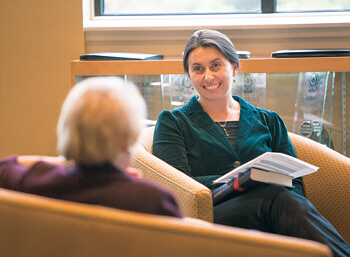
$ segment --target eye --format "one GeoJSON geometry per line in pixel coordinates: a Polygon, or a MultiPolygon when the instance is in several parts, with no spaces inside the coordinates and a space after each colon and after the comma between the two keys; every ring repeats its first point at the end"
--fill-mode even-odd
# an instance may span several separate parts
{"type": "Polygon", "coordinates": [[[220,64],[222,63],[216,62],[212,64],[211,69],[214,71],[218,71],[222,65],[220,64]]]}
{"type": "Polygon", "coordinates": [[[193,68],[193,72],[198,73],[202,73],[203,71],[203,67],[199,66],[194,66],[193,68]]]}

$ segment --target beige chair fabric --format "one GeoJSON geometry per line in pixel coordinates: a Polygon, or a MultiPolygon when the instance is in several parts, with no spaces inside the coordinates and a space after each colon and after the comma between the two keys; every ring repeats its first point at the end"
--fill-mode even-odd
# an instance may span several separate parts
{"type": "Polygon", "coordinates": [[[316,242],[254,231],[227,227],[197,220],[188,220],[129,212],[110,208],[63,201],[6,190],[0,188],[0,257],[60,257],[64,256],[75,257],[97,257],[133,257],[146,256],[159,257],[170,256],[189,257],[198,256],[205,257],[222,256],[233,256],[246,257],[250,256],[273,257],[330,257],[331,254],[328,247],[316,242]]]}
{"type": "Polygon", "coordinates": [[[297,154],[298,158],[319,167],[319,170],[315,173],[303,177],[306,196],[314,205],[317,209],[337,230],[347,242],[350,242],[350,159],[339,153],[316,142],[301,136],[289,132],[289,135],[297,154]]]}
{"type": "MultiPolygon", "coordinates": [[[[304,177],[304,184],[307,198],[312,202],[320,213],[325,216],[344,238],[348,242],[350,242],[350,207],[349,203],[350,197],[350,159],[309,139],[297,135],[289,132],[289,134],[299,159],[303,160],[321,168],[315,173],[304,177]]],[[[140,140],[142,145],[138,146],[136,151],[135,166],[143,170],[145,178],[155,182],[171,190],[176,196],[185,215],[191,217],[211,221],[213,220],[213,212],[211,194],[209,189],[201,185],[196,181],[152,155],[152,147],[154,127],[149,127],[144,129],[143,133],[140,140]]]]}
{"type": "Polygon", "coordinates": [[[206,221],[213,222],[213,209],[211,192],[208,188],[194,180],[188,176],[169,165],[148,152],[142,144],[136,145],[133,167],[142,170],[144,180],[145,179],[154,182],[159,185],[170,190],[175,196],[185,217],[191,217],[201,219],[206,221]]]}

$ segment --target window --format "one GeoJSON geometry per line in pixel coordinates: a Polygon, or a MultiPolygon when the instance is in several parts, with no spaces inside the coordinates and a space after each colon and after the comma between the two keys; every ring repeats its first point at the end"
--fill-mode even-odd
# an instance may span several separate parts
{"type": "Polygon", "coordinates": [[[324,11],[322,12],[329,11],[346,11],[350,10],[350,0],[316,0],[318,1],[313,0],[309,1],[301,0],[296,0],[292,1],[288,0],[277,0],[276,11],[279,12],[319,12],[324,11]]]}
{"type": "Polygon", "coordinates": [[[100,15],[182,15],[205,14],[216,14],[239,13],[256,13],[260,12],[260,0],[218,0],[214,1],[210,0],[175,0],[177,1],[169,0],[155,0],[151,1],[137,0],[101,0],[100,3],[100,15]]]}
{"type": "Polygon", "coordinates": [[[314,0],[310,1],[300,0],[218,0],[214,1],[210,0],[155,0],[151,1],[137,0],[83,0],[84,16],[84,29],[87,30],[123,30],[127,29],[132,30],[148,29],[153,30],[193,30],[194,27],[221,28],[225,27],[226,29],[237,28],[263,26],[275,26],[302,25],[333,24],[349,24],[350,20],[350,0],[314,0]]]}
{"type": "Polygon", "coordinates": [[[290,12],[298,12],[343,11],[350,10],[350,0],[322,0],[314,1],[296,0],[292,1],[288,0],[218,0],[214,1],[210,0],[178,0],[174,1],[168,0],[155,0],[151,1],[137,0],[95,0],[95,16],[122,16],[173,15],[190,15],[209,14],[213,15],[218,14],[267,13],[290,12]]]}
{"type": "Polygon", "coordinates": [[[284,49],[300,49],[349,48],[350,22],[350,0],[293,0],[201,0],[198,6],[184,5],[188,3],[198,3],[198,0],[157,0],[152,1],[136,0],[83,0],[83,23],[85,35],[86,53],[105,52],[129,52],[162,54],[167,58],[179,58],[189,36],[197,29],[206,28],[219,30],[233,40],[237,49],[250,51],[252,57],[257,58],[270,56],[271,52],[284,49]],[[216,9],[219,3],[232,3],[227,9],[216,9]],[[129,8],[131,4],[143,6],[140,10],[129,8]],[[185,11],[184,7],[198,8],[195,13],[193,8],[185,11]],[[179,6],[165,6],[165,3],[170,4],[175,3],[179,6]],[[157,5],[149,5],[156,1],[157,5]],[[118,1],[118,5],[111,5],[118,1]],[[212,1],[215,5],[211,5],[212,1]]]}

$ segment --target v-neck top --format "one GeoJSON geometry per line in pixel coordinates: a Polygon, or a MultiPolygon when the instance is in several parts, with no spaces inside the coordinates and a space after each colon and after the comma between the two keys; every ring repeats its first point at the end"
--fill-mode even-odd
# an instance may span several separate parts
{"type": "Polygon", "coordinates": [[[227,121],[225,125],[225,122],[215,122],[216,124],[225,135],[229,141],[232,146],[235,147],[235,146],[237,135],[239,121],[227,121]],[[227,135],[226,136],[225,129],[227,133],[227,135]],[[224,129],[223,127],[224,124],[224,129]]]}

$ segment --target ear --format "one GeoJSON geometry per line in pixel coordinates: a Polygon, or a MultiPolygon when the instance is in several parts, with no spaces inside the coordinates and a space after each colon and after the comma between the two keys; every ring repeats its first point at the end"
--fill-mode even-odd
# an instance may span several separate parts
{"type": "Polygon", "coordinates": [[[235,63],[233,63],[233,76],[236,76],[238,72],[238,65],[235,63]]]}

